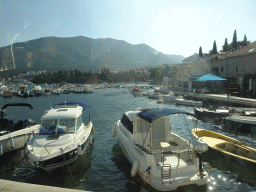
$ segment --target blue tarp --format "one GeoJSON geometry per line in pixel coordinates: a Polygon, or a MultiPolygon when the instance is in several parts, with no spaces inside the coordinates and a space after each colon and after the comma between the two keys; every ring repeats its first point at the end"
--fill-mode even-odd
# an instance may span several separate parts
{"type": "Polygon", "coordinates": [[[226,79],[216,76],[210,74],[206,74],[208,75],[205,75],[201,77],[200,77],[197,79],[193,81],[204,82],[219,82],[217,81],[222,82],[228,81],[226,79]]]}
{"type": "Polygon", "coordinates": [[[84,111],[89,105],[85,102],[75,101],[68,101],[66,102],[65,102],[54,105],[54,107],[57,105],[77,105],[77,104],[83,108],[84,111]]]}
{"type": "Polygon", "coordinates": [[[189,115],[194,116],[194,114],[181,110],[176,109],[160,108],[154,108],[156,109],[152,109],[145,111],[143,111],[138,114],[139,117],[149,122],[150,123],[156,119],[157,119],[163,116],[174,114],[185,114],[189,115]]]}

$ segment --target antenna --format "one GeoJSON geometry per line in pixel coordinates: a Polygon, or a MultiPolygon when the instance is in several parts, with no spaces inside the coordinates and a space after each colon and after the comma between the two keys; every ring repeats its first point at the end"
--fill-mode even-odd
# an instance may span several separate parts
{"type": "Polygon", "coordinates": [[[89,108],[89,122],[91,118],[90,117],[90,105],[89,108]]]}
{"type": "Polygon", "coordinates": [[[49,93],[48,95],[49,102],[50,104],[50,108],[52,108],[51,99],[50,101],[49,93]]]}

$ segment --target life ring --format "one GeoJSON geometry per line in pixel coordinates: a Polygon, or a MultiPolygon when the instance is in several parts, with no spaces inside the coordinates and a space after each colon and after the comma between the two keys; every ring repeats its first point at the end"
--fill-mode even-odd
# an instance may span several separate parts
{"type": "Polygon", "coordinates": [[[133,164],[131,171],[131,177],[134,177],[136,174],[138,169],[139,163],[137,159],[133,164]]]}
{"type": "Polygon", "coordinates": [[[115,123],[112,129],[112,137],[115,138],[116,134],[116,123],[115,123]]]}

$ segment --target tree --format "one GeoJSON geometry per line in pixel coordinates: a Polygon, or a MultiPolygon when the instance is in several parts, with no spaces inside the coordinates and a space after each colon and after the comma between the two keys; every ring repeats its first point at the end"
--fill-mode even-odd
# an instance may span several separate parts
{"type": "Polygon", "coordinates": [[[248,45],[248,43],[246,35],[244,35],[244,39],[242,43],[242,46],[244,46],[248,45]]]}
{"type": "Polygon", "coordinates": [[[199,52],[199,57],[203,57],[202,48],[200,45],[199,52]]]}
{"type": "Polygon", "coordinates": [[[236,30],[235,30],[233,35],[232,48],[234,48],[236,51],[238,47],[237,38],[236,30]]]}
{"type": "Polygon", "coordinates": [[[214,49],[210,50],[209,54],[217,54],[218,52],[217,53],[217,48],[216,41],[214,39],[213,48],[214,49]]]}
{"type": "Polygon", "coordinates": [[[223,49],[223,53],[224,52],[228,51],[228,41],[226,37],[225,40],[223,47],[222,45],[223,49]]]}

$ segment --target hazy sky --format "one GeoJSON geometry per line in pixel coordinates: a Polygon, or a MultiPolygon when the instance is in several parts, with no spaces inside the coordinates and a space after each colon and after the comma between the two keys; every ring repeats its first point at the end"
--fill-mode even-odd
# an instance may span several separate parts
{"type": "Polygon", "coordinates": [[[198,52],[201,45],[204,53],[208,53],[212,49],[214,40],[216,40],[218,52],[222,47],[226,37],[231,44],[234,31],[236,28],[238,41],[243,40],[245,33],[248,39],[252,42],[256,40],[256,1],[250,0],[199,0],[195,1],[173,0],[0,0],[0,47],[13,43],[50,36],[63,37],[85,36],[91,38],[112,38],[125,41],[132,44],[139,44],[144,43],[163,53],[170,54],[182,55],[186,57],[198,52]]]}

